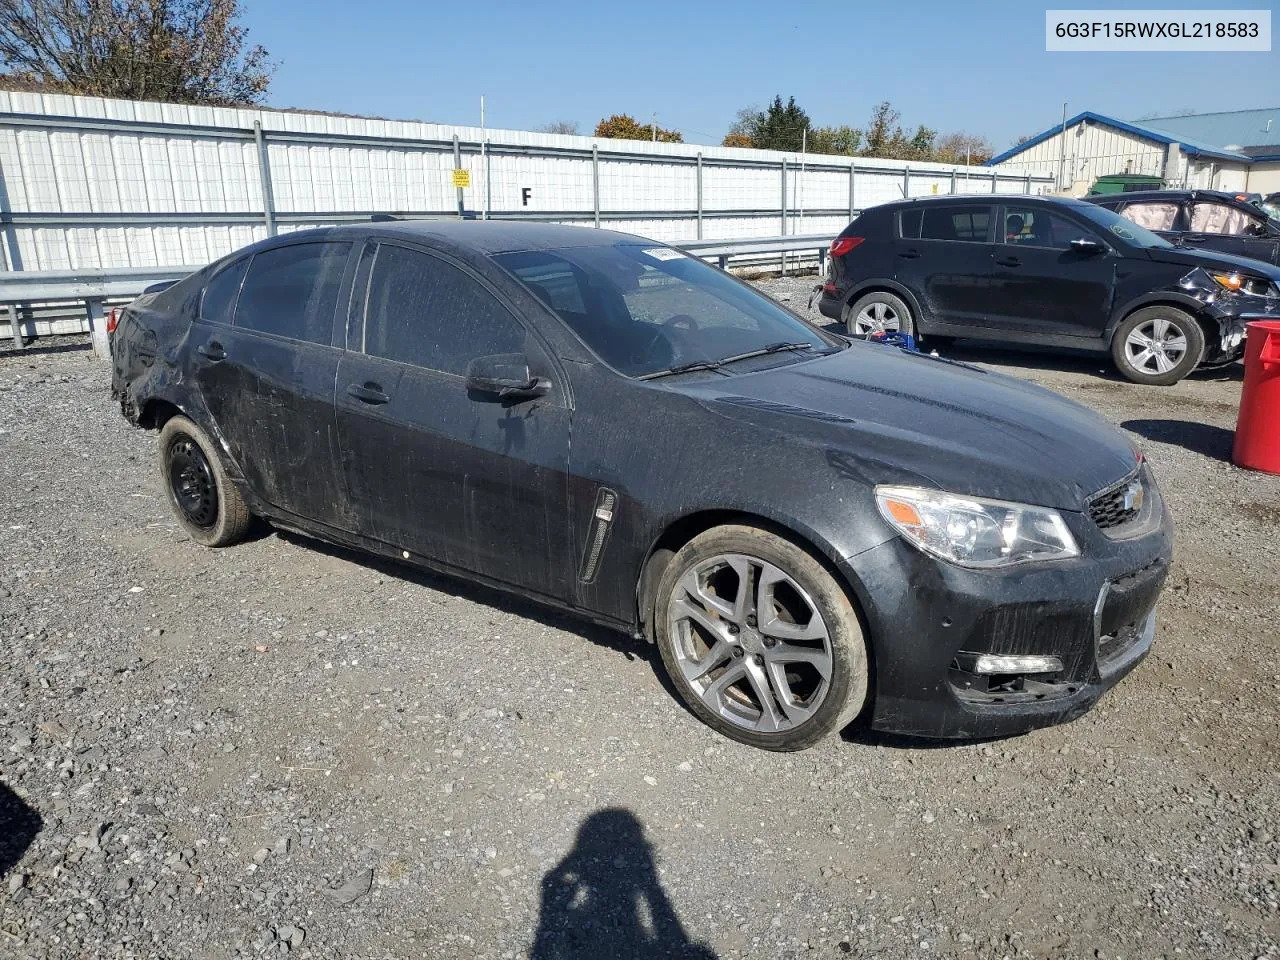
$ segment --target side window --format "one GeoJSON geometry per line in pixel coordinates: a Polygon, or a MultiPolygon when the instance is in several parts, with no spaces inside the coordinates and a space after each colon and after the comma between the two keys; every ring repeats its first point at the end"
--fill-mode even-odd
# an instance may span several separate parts
{"type": "Polygon", "coordinates": [[[1158,231],[1170,231],[1174,229],[1178,211],[1178,204],[1170,202],[1128,203],[1120,212],[1121,216],[1149,230],[1158,231]]]}
{"type": "Polygon", "coordinates": [[[923,211],[919,208],[911,210],[905,210],[900,213],[900,236],[905,239],[918,239],[921,235],[921,224],[923,211]]]}
{"type": "Polygon", "coordinates": [[[947,206],[930,207],[924,210],[920,239],[974,242],[987,242],[992,208],[986,205],[972,206],[947,206]]]}
{"type": "Polygon", "coordinates": [[[246,257],[217,273],[208,283],[202,295],[200,314],[201,319],[210,322],[230,325],[241,285],[251,258],[246,257]]]}
{"type": "Polygon", "coordinates": [[[1190,230],[1194,232],[1243,236],[1258,235],[1262,225],[1262,217],[1254,217],[1242,210],[1225,204],[1205,203],[1196,203],[1192,205],[1190,230]]]}
{"type": "Polygon", "coordinates": [[[261,252],[252,257],[235,312],[235,325],[261,332],[326,345],[331,342],[333,321],[343,274],[351,247],[350,243],[319,242],[289,245],[261,252]]]}
{"type": "Polygon", "coordinates": [[[1071,240],[1087,235],[1088,231],[1056,213],[1043,208],[1022,208],[1011,206],[1005,209],[1004,243],[1015,245],[1060,249],[1069,249],[1071,240]]]}
{"type": "Polygon", "coordinates": [[[379,247],[370,278],[365,327],[365,353],[459,376],[464,375],[471,360],[486,355],[525,352],[525,332],[521,324],[497,299],[464,271],[432,255],[385,243],[379,247]]]}

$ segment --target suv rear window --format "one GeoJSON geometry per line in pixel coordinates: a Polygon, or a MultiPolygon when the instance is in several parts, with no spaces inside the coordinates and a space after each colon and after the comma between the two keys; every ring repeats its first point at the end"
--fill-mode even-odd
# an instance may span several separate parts
{"type": "Polygon", "coordinates": [[[920,235],[920,239],[972,242],[988,242],[992,208],[986,205],[964,206],[947,206],[928,207],[924,211],[920,235]]]}

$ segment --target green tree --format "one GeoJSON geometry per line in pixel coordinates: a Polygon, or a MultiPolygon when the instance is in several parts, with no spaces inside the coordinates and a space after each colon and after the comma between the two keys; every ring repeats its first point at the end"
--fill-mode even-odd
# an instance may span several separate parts
{"type": "Polygon", "coordinates": [[[810,119],[803,109],[798,106],[792,96],[784,106],[780,96],[776,96],[774,100],[759,117],[759,122],[754,131],[750,134],[753,145],[758,148],[786,151],[797,151],[801,148],[802,140],[811,129],[810,119]]]}
{"type": "Polygon", "coordinates": [[[813,129],[808,137],[808,149],[815,153],[848,156],[858,155],[864,135],[861,130],[845,125],[839,126],[826,126],[813,129]]]}
{"type": "Polygon", "coordinates": [[[241,9],[237,0],[0,0],[0,63],[9,82],[55,92],[197,104],[230,105],[259,103],[265,98],[274,68],[262,46],[247,47],[247,30],[239,24],[241,9]]]}
{"type": "Polygon", "coordinates": [[[896,132],[901,137],[901,129],[898,125],[900,113],[893,109],[890,102],[884,101],[875,107],[866,128],[864,155],[874,157],[889,156],[887,152],[896,132]]]}
{"type": "Polygon", "coordinates": [[[624,114],[615,114],[600,121],[595,128],[594,136],[604,138],[639,140],[650,140],[655,139],[660,142],[683,142],[683,137],[678,131],[665,129],[659,126],[638,123],[634,117],[624,114]]]}

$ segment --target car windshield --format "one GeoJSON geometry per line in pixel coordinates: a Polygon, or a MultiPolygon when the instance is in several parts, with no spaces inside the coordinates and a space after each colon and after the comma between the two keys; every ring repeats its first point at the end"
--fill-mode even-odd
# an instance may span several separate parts
{"type": "Polygon", "coordinates": [[[837,349],[841,341],[821,334],[766,297],[702,261],[664,245],[624,243],[498,254],[492,258],[553,310],[605,362],[626,376],[643,377],[713,366],[729,371],[731,364],[744,357],[785,351],[800,356],[837,349]]]}
{"type": "Polygon", "coordinates": [[[1106,208],[1092,204],[1083,204],[1070,208],[1075,212],[1091,220],[1103,228],[1109,236],[1131,246],[1143,248],[1168,248],[1174,246],[1156,234],[1126,218],[1106,208]]]}

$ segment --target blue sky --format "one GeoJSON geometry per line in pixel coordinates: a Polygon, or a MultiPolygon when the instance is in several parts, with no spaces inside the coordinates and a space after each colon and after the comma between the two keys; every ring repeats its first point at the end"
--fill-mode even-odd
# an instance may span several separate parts
{"type": "MultiPolygon", "coordinates": [[[[587,134],[601,117],[619,111],[681,130],[690,142],[718,143],[740,107],[794,95],[816,124],[864,125],[874,103],[890,99],[907,123],[983,134],[999,149],[1057,122],[1066,99],[1072,114],[1087,109],[1127,119],[1158,113],[1265,107],[1280,101],[1280,53],[1049,53],[1044,50],[1044,5],[1022,2],[829,2],[821,4],[636,0],[465,3],[428,0],[241,0],[251,41],[263,43],[279,63],[270,104],[446,123],[479,123],[479,96],[485,94],[488,126],[531,129],[554,120],[575,120],[587,134]]],[[[1265,3],[1164,0],[1152,8],[1265,8],[1265,3]]]]}

